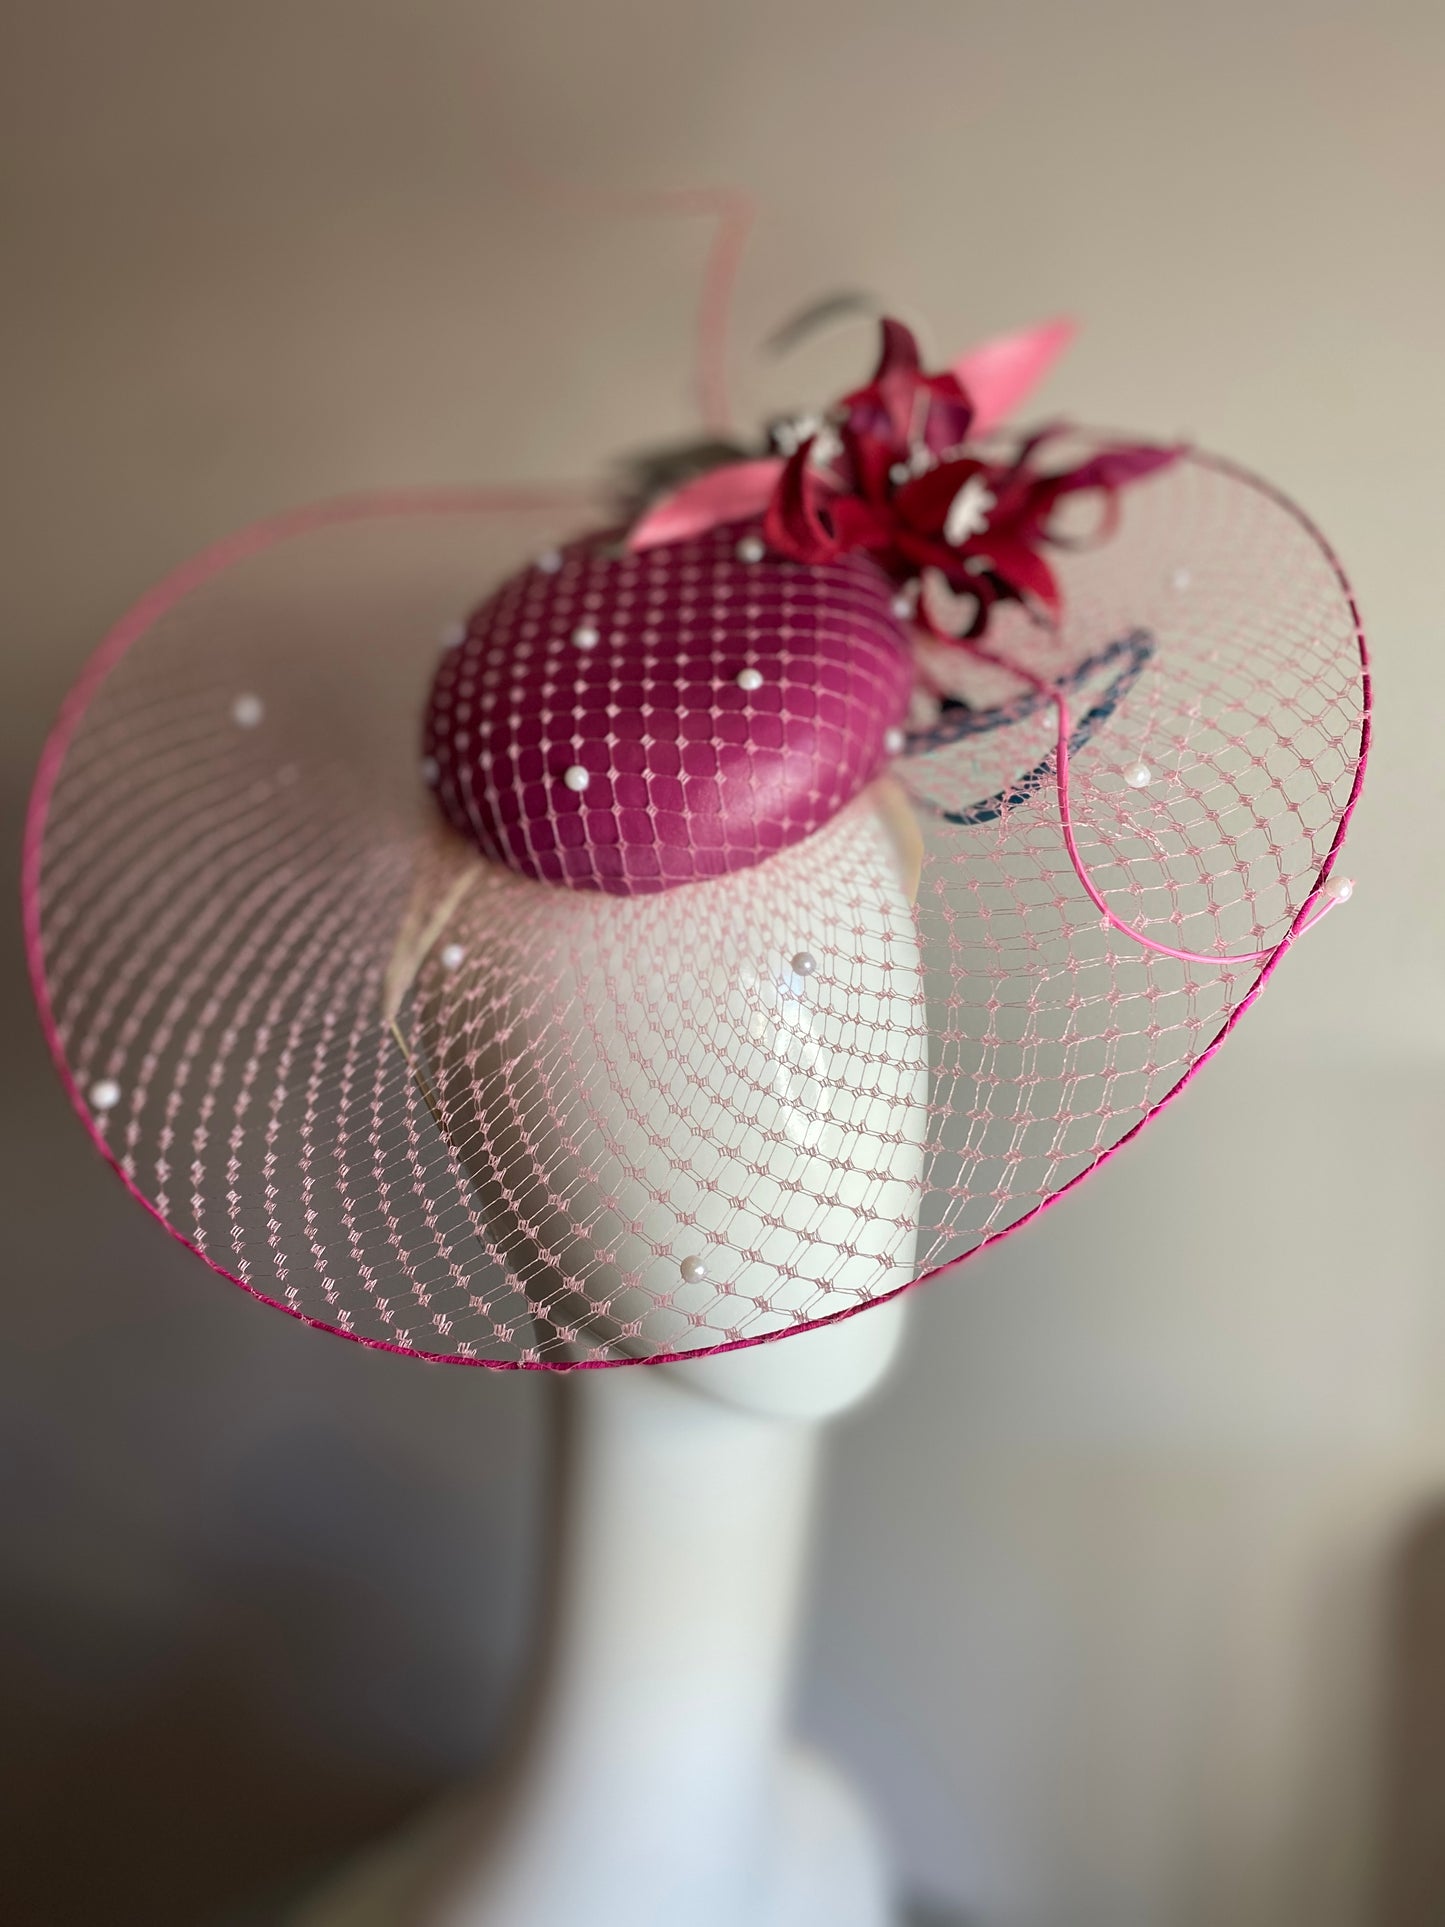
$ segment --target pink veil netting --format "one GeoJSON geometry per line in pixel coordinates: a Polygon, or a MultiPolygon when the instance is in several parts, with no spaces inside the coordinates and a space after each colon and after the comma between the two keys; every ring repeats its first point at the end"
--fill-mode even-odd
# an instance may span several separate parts
{"type": "Polygon", "coordinates": [[[746,1345],[844,1317],[948,1268],[1029,1220],[1128,1140],[1208,1059],[1328,894],[1369,745],[1365,644],[1348,584],[1314,527],[1276,492],[1225,463],[1193,454],[1133,493],[1116,536],[1061,561],[1066,619],[1055,636],[1004,610],[989,647],[1035,676],[984,678],[920,717],[892,771],[816,835],[741,874],[630,900],[548,887],[487,865],[440,828],[417,768],[418,714],[438,648],[493,583],[587,519],[584,494],[463,489],[345,502],[262,524],[183,567],[125,618],[83,674],[45,751],[28,824],[23,889],[33,980],[54,1056],[83,1120],[134,1196],[216,1270],[297,1317],[363,1342],[450,1362],[519,1367],[625,1364],[746,1345]],[[1100,913],[1064,847],[1055,783],[1055,717],[1038,679],[1067,692],[1072,823],[1078,854],[1114,919],[1200,962],[1143,947],[1100,913]]]}

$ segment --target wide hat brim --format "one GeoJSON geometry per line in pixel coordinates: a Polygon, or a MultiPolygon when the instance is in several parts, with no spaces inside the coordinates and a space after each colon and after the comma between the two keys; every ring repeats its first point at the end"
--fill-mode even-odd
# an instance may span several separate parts
{"type": "Polygon", "coordinates": [[[1116,534],[1061,559],[1064,621],[1056,633],[1005,610],[989,647],[1069,692],[1072,818],[1080,854],[1115,918],[1190,959],[1146,947],[1106,920],[1081,883],[1060,834],[1052,705],[1011,676],[962,678],[959,702],[922,721],[890,774],[815,836],[741,874],[628,900],[534,883],[487,864],[441,827],[419,772],[419,721],[440,638],[512,568],[587,520],[582,495],[462,489],[323,505],[250,529],[178,571],[122,620],[86,669],[47,744],[32,804],[23,870],[28,948],[43,1025],[77,1111],[134,1196],[215,1270],[296,1317],[359,1341],[446,1362],[537,1368],[652,1361],[761,1342],[848,1316],[949,1268],[1028,1221],[1131,1138],[1210,1056],[1321,906],[1362,777],[1370,730],[1365,644],[1350,589],[1322,537],[1281,495],[1227,464],[1194,454],[1129,492],[1116,534]]]}

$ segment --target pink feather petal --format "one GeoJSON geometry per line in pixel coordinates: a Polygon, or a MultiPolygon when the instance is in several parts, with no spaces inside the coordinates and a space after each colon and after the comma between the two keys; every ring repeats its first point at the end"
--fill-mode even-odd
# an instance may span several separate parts
{"type": "Polygon", "coordinates": [[[655,504],[632,529],[626,545],[633,552],[683,540],[723,524],[754,519],[764,513],[785,467],[782,458],[766,458],[736,463],[713,470],[689,482],[655,504]]]}
{"type": "Polygon", "coordinates": [[[974,403],[973,434],[985,434],[1002,422],[1043,379],[1077,332],[1076,324],[1068,318],[1059,318],[1036,327],[993,338],[976,346],[952,364],[951,370],[974,403]]]}

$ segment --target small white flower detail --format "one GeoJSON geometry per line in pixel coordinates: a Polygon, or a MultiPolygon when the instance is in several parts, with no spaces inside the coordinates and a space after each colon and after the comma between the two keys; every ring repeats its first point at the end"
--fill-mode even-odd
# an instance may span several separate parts
{"type": "Polygon", "coordinates": [[[843,453],[841,438],[835,425],[823,415],[810,412],[772,423],[770,432],[774,448],[785,458],[792,457],[805,442],[811,441],[810,462],[811,466],[828,466],[843,453]]]}
{"type": "Polygon", "coordinates": [[[772,425],[771,432],[775,448],[783,457],[788,458],[795,454],[804,441],[817,435],[822,425],[820,417],[815,414],[802,414],[795,417],[778,421],[772,425]]]}
{"type": "Polygon", "coordinates": [[[950,546],[959,547],[970,537],[983,532],[987,528],[989,511],[996,505],[996,498],[981,475],[974,474],[964,482],[949,507],[943,529],[944,539],[950,546]]]}
{"type": "Polygon", "coordinates": [[[826,467],[838,459],[844,451],[841,437],[832,425],[825,422],[819,428],[814,437],[809,463],[814,467],[826,467]]]}

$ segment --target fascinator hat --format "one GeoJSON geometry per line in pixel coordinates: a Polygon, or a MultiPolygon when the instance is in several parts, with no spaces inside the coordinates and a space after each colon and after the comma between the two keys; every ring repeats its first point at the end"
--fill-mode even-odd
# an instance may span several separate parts
{"type": "Polygon", "coordinates": [[[450,1362],[540,1369],[657,1360],[765,1342],[863,1311],[1013,1233],[1133,1138],[1210,1057],[1296,941],[1351,892],[1337,862],[1369,746],[1364,636],[1342,568],[1306,516],[1269,485],[1197,449],[1011,421],[1070,333],[1061,323],[994,341],[930,373],[908,328],[885,319],[873,374],[835,402],[649,466],[621,511],[602,488],[423,490],[305,508],[242,532],[177,570],[125,615],[82,674],[44,751],[28,825],[23,892],[34,987],[57,1066],[94,1141],[136,1198],[213,1269],[294,1316],[364,1343],[450,1362]]]}

